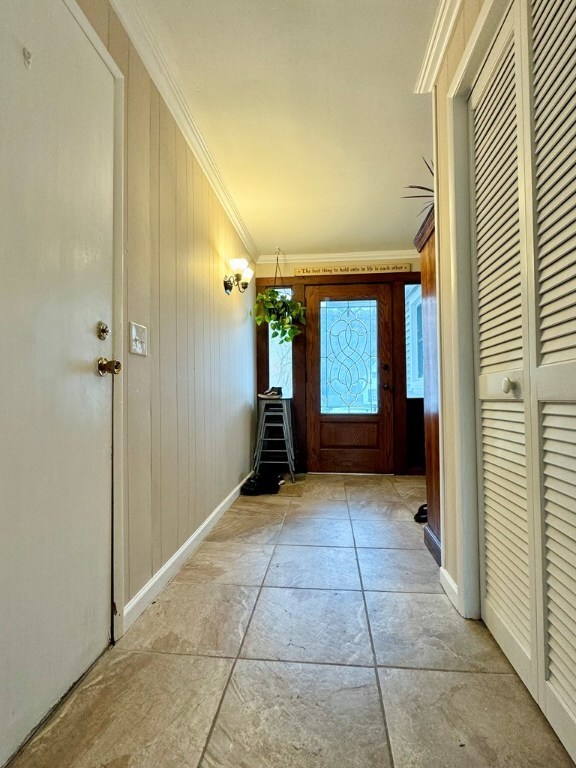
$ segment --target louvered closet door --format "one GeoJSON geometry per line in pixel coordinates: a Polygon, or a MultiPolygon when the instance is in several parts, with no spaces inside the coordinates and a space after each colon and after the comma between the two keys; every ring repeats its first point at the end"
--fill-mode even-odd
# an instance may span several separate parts
{"type": "Polygon", "coordinates": [[[526,270],[523,256],[519,188],[519,139],[517,107],[517,46],[514,33],[514,17],[510,14],[481,72],[470,98],[471,166],[475,218],[473,268],[476,292],[476,361],[478,398],[479,472],[481,499],[482,614],[484,620],[530,690],[536,694],[537,681],[534,570],[534,559],[532,502],[527,474],[530,445],[528,439],[530,412],[526,406],[529,384],[525,371],[528,363],[528,347],[526,341],[526,270]]]}
{"type": "Polygon", "coordinates": [[[544,692],[542,705],[572,755],[576,754],[576,81],[574,75],[574,62],[576,58],[576,2],[572,0],[531,0],[533,60],[533,105],[536,206],[536,287],[535,306],[537,346],[537,404],[534,411],[540,422],[539,462],[542,479],[542,529],[543,577],[541,587],[543,625],[542,629],[544,692]]]}

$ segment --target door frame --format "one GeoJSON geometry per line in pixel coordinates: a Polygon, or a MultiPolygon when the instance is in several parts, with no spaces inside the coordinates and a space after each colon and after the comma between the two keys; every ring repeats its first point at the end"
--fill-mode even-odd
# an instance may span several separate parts
{"type": "MultiPolygon", "coordinates": [[[[360,282],[341,286],[311,286],[306,288],[307,324],[307,402],[308,466],[316,464],[318,472],[324,462],[323,453],[332,453],[332,458],[326,464],[351,459],[350,466],[358,462],[358,452],[365,456],[368,452],[377,465],[374,469],[334,470],[339,471],[391,473],[394,462],[394,388],[387,384],[388,391],[384,392],[383,380],[389,377],[383,373],[384,360],[390,365],[394,358],[393,286],[388,283],[369,284],[360,282]],[[368,300],[376,302],[377,346],[377,413],[355,413],[338,414],[322,413],[320,391],[321,376],[322,320],[321,306],[325,299],[342,303],[352,300],[368,300]],[[337,429],[346,429],[353,423],[357,426],[369,424],[376,425],[377,433],[377,447],[337,446],[326,447],[322,445],[323,424],[331,424],[337,429]],[[311,321],[315,314],[315,323],[311,321]],[[311,333],[313,324],[315,333],[311,333]]],[[[392,379],[394,384],[395,370],[392,366],[392,379]]],[[[360,464],[367,462],[365,458],[360,464]]]]}
{"type": "MultiPolygon", "coordinates": [[[[439,251],[444,237],[448,239],[450,246],[449,270],[451,278],[450,319],[443,322],[443,332],[452,338],[454,354],[449,361],[439,356],[439,380],[451,377],[454,396],[448,412],[457,449],[450,461],[454,476],[455,508],[455,524],[454,539],[457,573],[452,575],[442,565],[439,578],[446,593],[463,617],[475,619],[480,617],[481,572],[479,527],[480,519],[477,470],[478,466],[478,435],[474,348],[472,250],[472,232],[471,228],[472,200],[470,169],[470,141],[468,113],[468,98],[488,51],[510,7],[512,0],[485,0],[474,28],[447,92],[448,130],[448,190],[449,230],[445,233],[437,226],[440,236],[439,251]]],[[[440,443],[441,466],[446,467],[443,442],[440,443]]],[[[441,406],[441,413],[447,414],[448,410],[441,406]]],[[[442,477],[443,488],[446,478],[442,477]]]]}
{"type": "MultiPolygon", "coordinates": [[[[404,326],[404,285],[409,284],[420,284],[421,279],[420,272],[406,272],[328,276],[294,276],[284,278],[282,287],[293,288],[293,299],[304,303],[306,287],[317,285],[346,285],[392,283],[393,299],[393,358],[394,386],[397,391],[405,391],[406,379],[404,326]]],[[[293,340],[293,373],[294,387],[293,410],[296,427],[295,436],[295,443],[297,451],[297,472],[307,472],[307,413],[306,390],[306,326],[302,326],[302,333],[293,340]]],[[[394,397],[394,474],[405,474],[407,465],[406,419],[407,417],[406,398],[394,397]]],[[[257,348],[257,391],[262,392],[268,388],[268,326],[264,324],[256,328],[257,348]]],[[[256,292],[261,291],[274,285],[274,277],[266,277],[256,279],[256,292]]]]}
{"type": "MultiPolygon", "coordinates": [[[[125,79],[122,72],[75,0],[62,0],[114,78],[114,115],[113,208],[113,284],[112,307],[112,337],[115,356],[125,363],[127,348],[124,330],[124,157],[125,79]]],[[[125,489],[124,474],[125,452],[124,402],[126,365],[117,386],[112,376],[112,424],[111,469],[112,487],[110,512],[112,537],[110,557],[111,579],[111,614],[110,629],[112,643],[124,634],[124,610],[125,600],[124,577],[124,523],[125,489]]]]}

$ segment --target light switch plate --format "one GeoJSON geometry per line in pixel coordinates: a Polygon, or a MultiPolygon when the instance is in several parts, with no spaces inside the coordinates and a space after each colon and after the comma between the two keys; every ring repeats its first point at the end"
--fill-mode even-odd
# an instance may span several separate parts
{"type": "Polygon", "coordinates": [[[147,356],[148,352],[147,337],[148,330],[146,326],[130,321],[129,326],[129,352],[138,355],[147,356]]]}

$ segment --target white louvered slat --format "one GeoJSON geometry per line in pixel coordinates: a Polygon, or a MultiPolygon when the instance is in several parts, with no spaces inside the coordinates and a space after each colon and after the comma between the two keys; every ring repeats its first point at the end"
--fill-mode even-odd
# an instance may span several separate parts
{"type": "Polygon", "coordinates": [[[523,353],[522,315],[521,306],[519,215],[515,89],[514,47],[510,42],[492,81],[478,101],[473,111],[474,152],[473,165],[476,217],[476,272],[478,292],[478,325],[480,374],[522,366],[523,353]]]}
{"type": "Polygon", "coordinates": [[[576,403],[555,403],[542,404],[543,467],[544,489],[545,577],[545,611],[547,651],[547,661],[549,682],[574,715],[576,715],[576,450],[576,403]]]}
{"type": "Polygon", "coordinates": [[[530,646],[530,579],[528,563],[529,536],[527,514],[525,428],[523,403],[483,401],[482,406],[482,446],[485,576],[485,595],[518,643],[528,652],[530,646]]]}
{"type": "Polygon", "coordinates": [[[562,0],[552,3],[548,0],[533,0],[532,9],[534,82],[533,86],[534,116],[535,164],[537,195],[536,206],[540,351],[543,365],[576,360],[576,267],[575,263],[576,243],[576,104],[576,80],[573,75],[576,46],[576,4],[571,0],[562,0]]]}
{"type": "Polygon", "coordinates": [[[548,154],[548,163],[545,172],[541,173],[538,181],[537,194],[537,199],[546,201],[549,197],[557,192],[558,188],[562,188],[575,164],[575,157],[560,153],[552,162],[548,154]]]}
{"type": "Polygon", "coordinates": [[[566,178],[555,180],[555,187],[552,194],[544,194],[539,198],[540,209],[542,217],[546,217],[556,212],[565,206],[564,210],[569,210],[569,204],[576,193],[576,180],[567,180],[566,178]]]}

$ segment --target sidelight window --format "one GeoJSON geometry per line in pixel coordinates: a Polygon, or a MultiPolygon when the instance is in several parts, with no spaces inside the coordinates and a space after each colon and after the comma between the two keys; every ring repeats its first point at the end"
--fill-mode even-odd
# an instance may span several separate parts
{"type": "MultiPolygon", "coordinates": [[[[292,343],[287,343],[279,344],[279,338],[272,338],[272,332],[268,325],[269,373],[269,387],[282,387],[283,398],[293,398],[293,370],[292,343]]],[[[288,298],[292,298],[292,289],[288,288],[277,288],[279,294],[288,298]]]]}
{"type": "Polygon", "coordinates": [[[405,318],[406,340],[406,397],[411,398],[423,398],[424,381],[422,305],[422,296],[421,285],[405,285],[405,318]]]}

